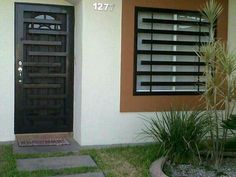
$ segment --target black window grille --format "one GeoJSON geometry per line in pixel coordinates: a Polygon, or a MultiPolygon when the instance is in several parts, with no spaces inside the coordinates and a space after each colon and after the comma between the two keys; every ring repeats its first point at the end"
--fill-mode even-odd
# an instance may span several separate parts
{"type": "Polygon", "coordinates": [[[200,12],[194,11],[175,10],[150,8],[136,7],[135,22],[135,52],[134,95],[196,95],[204,93],[205,85],[204,70],[205,64],[196,54],[202,44],[209,42],[209,24],[207,20],[203,18],[200,12]]]}

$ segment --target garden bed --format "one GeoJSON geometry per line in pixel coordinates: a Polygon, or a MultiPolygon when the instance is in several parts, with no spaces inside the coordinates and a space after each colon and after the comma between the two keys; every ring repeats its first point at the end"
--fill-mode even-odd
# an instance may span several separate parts
{"type": "Polygon", "coordinates": [[[167,162],[166,163],[163,170],[169,177],[236,177],[236,159],[234,158],[225,158],[221,166],[220,166],[218,171],[215,170],[211,167],[210,167],[208,162],[204,162],[203,165],[199,166],[195,166],[186,164],[180,164],[174,165],[167,162]]]}

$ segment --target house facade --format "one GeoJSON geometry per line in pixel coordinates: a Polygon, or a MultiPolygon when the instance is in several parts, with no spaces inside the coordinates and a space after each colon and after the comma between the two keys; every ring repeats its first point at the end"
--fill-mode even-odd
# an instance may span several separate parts
{"type": "MultiPolygon", "coordinates": [[[[140,143],[151,141],[140,139],[138,135],[144,126],[141,114],[147,115],[155,111],[161,112],[172,106],[194,106],[199,104],[199,99],[202,92],[201,84],[202,80],[201,75],[203,68],[194,51],[198,48],[201,43],[207,42],[209,35],[208,24],[198,11],[206,1],[202,0],[187,1],[183,0],[148,0],[9,0],[1,0],[0,5],[0,79],[1,83],[0,92],[1,97],[0,114],[0,142],[11,141],[15,140],[15,134],[63,132],[73,132],[74,139],[82,146],[140,143]]],[[[227,42],[231,49],[236,49],[236,10],[236,0],[219,0],[224,7],[224,11],[217,23],[217,38],[227,42]]]]}

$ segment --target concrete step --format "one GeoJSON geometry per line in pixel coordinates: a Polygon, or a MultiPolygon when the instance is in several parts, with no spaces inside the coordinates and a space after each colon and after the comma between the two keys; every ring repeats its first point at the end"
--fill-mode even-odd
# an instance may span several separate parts
{"type": "Polygon", "coordinates": [[[96,172],[92,173],[88,173],[78,174],[71,175],[57,176],[50,176],[53,177],[105,177],[103,173],[101,172],[96,172]]]}
{"type": "Polygon", "coordinates": [[[42,158],[22,159],[18,159],[17,162],[17,169],[20,171],[33,171],[38,170],[57,169],[73,168],[82,167],[97,167],[96,163],[94,161],[90,156],[86,155],[81,155],[83,156],[72,156],[56,157],[42,158]]]}

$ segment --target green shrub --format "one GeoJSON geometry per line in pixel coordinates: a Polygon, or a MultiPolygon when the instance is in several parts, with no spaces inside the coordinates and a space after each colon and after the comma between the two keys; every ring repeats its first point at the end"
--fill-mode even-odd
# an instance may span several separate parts
{"type": "Polygon", "coordinates": [[[202,141],[208,131],[208,123],[205,117],[205,113],[201,111],[194,111],[190,112],[186,111],[173,111],[168,112],[163,112],[160,117],[159,114],[155,113],[154,117],[144,117],[145,123],[145,127],[142,131],[144,135],[152,138],[156,142],[161,144],[161,149],[162,154],[168,158],[173,162],[180,163],[185,163],[197,160],[197,159],[201,160],[199,155],[198,146],[202,141]]]}
{"type": "Polygon", "coordinates": [[[210,140],[208,144],[211,160],[214,164],[214,168],[218,170],[221,164],[224,157],[224,147],[228,137],[229,137],[229,130],[236,128],[235,124],[236,122],[231,116],[233,112],[236,105],[235,99],[236,93],[236,55],[235,51],[229,49],[225,42],[215,38],[217,20],[221,15],[224,9],[222,5],[219,1],[215,0],[207,0],[201,11],[203,18],[207,19],[210,25],[209,27],[210,35],[210,40],[208,43],[201,45],[200,49],[197,53],[200,59],[205,62],[204,76],[205,80],[205,90],[202,95],[202,99],[206,107],[207,112],[209,115],[208,119],[210,127],[210,140]]]}

